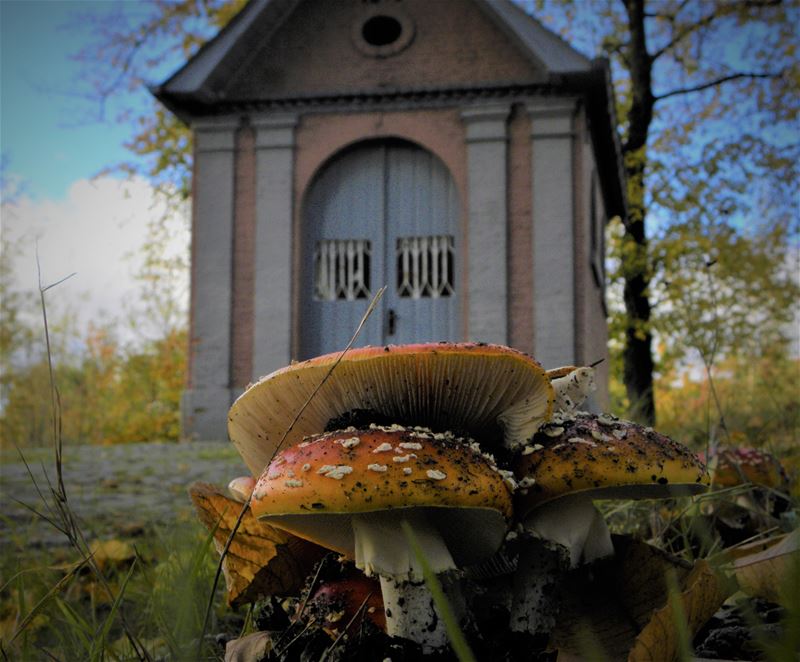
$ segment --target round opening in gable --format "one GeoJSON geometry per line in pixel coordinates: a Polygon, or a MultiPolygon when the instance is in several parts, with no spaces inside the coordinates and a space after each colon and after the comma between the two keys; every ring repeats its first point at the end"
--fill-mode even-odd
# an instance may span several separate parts
{"type": "Polygon", "coordinates": [[[403,31],[403,27],[400,21],[393,17],[379,14],[372,17],[365,21],[361,30],[364,41],[369,45],[377,47],[387,46],[397,41],[400,37],[403,31]]]}

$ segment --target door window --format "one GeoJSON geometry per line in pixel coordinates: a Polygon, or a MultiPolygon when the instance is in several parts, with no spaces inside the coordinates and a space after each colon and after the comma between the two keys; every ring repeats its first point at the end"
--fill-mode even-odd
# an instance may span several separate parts
{"type": "Polygon", "coordinates": [[[448,297],[454,293],[454,237],[450,235],[403,237],[397,238],[396,255],[397,291],[398,297],[414,299],[448,297]]]}
{"type": "Polygon", "coordinates": [[[317,240],[314,255],[314,300],[325,301],[366,299],[370,297],[371,241],[360,239],[339,240],[317,240]]]}

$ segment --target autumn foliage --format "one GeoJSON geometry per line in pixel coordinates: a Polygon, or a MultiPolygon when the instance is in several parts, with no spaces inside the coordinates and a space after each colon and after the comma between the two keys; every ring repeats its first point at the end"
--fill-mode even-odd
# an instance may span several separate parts
{"type": "MultiPolygon", "coordinates": [[[[164,337],[138,348],[126,348],[116,341],[107,329],[90,327],[81,342],[83,347],[67,360],[56,364],[56,378],[60,394],[62,431],[65,443],[113,444],[141,441],[177,441],[180,434],[180,398],[185,380],[187,340],[185,330],[171,330],[164,337]]],[[[6,376],[3,411],[0,417],[0,437],[4,446],[13,442],[20,446],[38,446],[48,442],[51,416],[49,400],[49,375],[46,361],[43,356],[39,361],[16,369],[6,376]]]]}

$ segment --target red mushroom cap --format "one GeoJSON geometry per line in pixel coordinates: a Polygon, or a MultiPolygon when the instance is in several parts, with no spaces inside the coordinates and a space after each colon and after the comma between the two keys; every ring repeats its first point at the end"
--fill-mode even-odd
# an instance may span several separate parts
{"type": "Polygon", "coordinates": [[[778,458],[768,452],[753,448],[739,447],[719,449],[712,456],[709,464],[712,469],[712,485],[719,487],[731,487],[748,483],[770,488],[784,488],[789,480],[778,458]]]}
{"type": "Polygon", "coordinates": [[[401,512],[406,509],[423,508],[442,531],[455,558],[465,565],[489,556],[499,547],[512,513],[512,492],[506,476],[474,446],[446,434],[396,428],[376,428],[366,430],[345,430],[313,436],[300,444],[280,451],[259,480],[253,492],[251,505],[254,515],[271,524],[353,558],[353,540],[349,516],[381,511],[401,512]],[[471,533],[483,528],[481,537],[471,533]]]}

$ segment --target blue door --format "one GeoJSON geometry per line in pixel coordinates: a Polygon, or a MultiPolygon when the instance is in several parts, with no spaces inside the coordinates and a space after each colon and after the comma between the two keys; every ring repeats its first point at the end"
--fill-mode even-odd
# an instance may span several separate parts
{"type": "Polygon", "coordinates": [[[387,286],[381,305],[371,316],[355,344],[373,345],[460,339],[458,274],[461,267],[458,225],[458,197],[453,181],[444,164],[431,153],[402,140],[364,142],[332,158],[313,182],[305,200],[302,270],[301,359],[338,350],[347,344],[371,300],[380,287],[387,286]]]}

